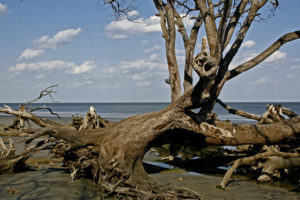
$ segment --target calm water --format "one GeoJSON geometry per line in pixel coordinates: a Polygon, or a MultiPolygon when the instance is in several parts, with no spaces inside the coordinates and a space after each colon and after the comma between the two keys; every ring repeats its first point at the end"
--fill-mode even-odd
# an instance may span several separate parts
{"type": "MultiPolygon", "coordinates": [[[[90,105],[93,105],[99,115],[112,121],[118,121],[125,118],[135,115],[148,112],[157,111],[163,109],[169,105],[169,103],[33,103],[32,107],[46,106],[51,108],[54,112],[58,113],[62,117],[70,117],[74,115],[84,116],[90,105]]],[[[254,103],[228,103],[228,105],[235,109],[243,109],[243,110],[254,114],[261,115],[266,109],[266,104],[268,104],[264,102],[254,103]]],[[[229,119],[235,122],[243,123],[247,123],[251,122],[251,120],[230,114],[227,111],[217,104],[214,109],[214,112],[218,114],[218,118],[222,120],[229,119]]],[[[281,102],[280,104],[291,109],[298,114],[300,113],[300,103],[287,103],[281,102]]],[[[40,110],[35,112],[36,115],[41,116],[52,116],[49,112],[45,110],[40,110]]],[[[0,103],[0,106],[6,105],[10,106],[15,109],[19,109],[18,108],[19,103],[0,103]]],[[[0,113],[1,116],[6,114],[0,113]]]]}

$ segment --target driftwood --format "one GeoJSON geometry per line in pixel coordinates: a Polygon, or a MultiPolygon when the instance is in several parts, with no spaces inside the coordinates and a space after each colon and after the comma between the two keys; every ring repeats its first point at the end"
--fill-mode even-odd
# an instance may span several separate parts
{"type": "Polygon", "coordinates": [[[57,92],[51,89],[58,86],[59,85],[52,85],[41,91],[40,95],[34,99],[30,100],[23,104],[19,105],[19,110],[15,110],[10,107],[6,105],[4,105],[4,109],[0,107],[0,112],[16,116],[16,117],[12,125],[10,125],[10,128],[19,129],[25,128],[25,122],[27,122],[30,128],[31,126],[30,120],[39,126],[44,127],[48,127],[53,125],[56,126],[62,126],[62,125],[56,122],[52,121],[48,119],[40,119],[32,113],[38,110],[48,110],[51,114],[56,116],[60,119],[59,115],[58,114],[53,112],[52,109],[45,106],[33,108],[30,107],[29,104],[33,103],[39,100],[45,96],[49,96],[53,102],[56,102],[52,96],[53,93],[57,92]]]}
{"type": "MultiPolygon", "coordinates": [[[[274,177],[280,178],[280,173],[277,169],[284,169],[300,167],[300,154],[291,146],[287,149],[294,153],[288,152],[280,152],[280,147],[272,145],[270,146],[265,145],[262,150],[266,152],[260,152],[255,155],[238,159],[232,162],[232,165],[225,175],[220,185],[223,188],[225,188],[233,173],[237,168],[243,165],[247,165],[256,166],[255,169],[260,169],[260,175],[257,179],[259,183],[272,181],[274,177]],[[263,159],[266,160],[263,162],[259,162],[263,159]]],[[[225,103],[218,99],[217,102],[231,113],[244,117],[257,120],[259,124],[273,124],[279,122],[286,122],[284,114],[293,120],[293,117],[297,116],[294,112],[287,108],[285,108],[280,105],[267,105],[268,107],[265,113],[260,116],[254,115],[241,110],[236,110],[226,105],[225,103]]]]}
{"type": "MultiPolygon", "coordinates": [[[[203,123],[197,126],[196,130],[194,125],[189,127],[189,123],[194,123],[193,119],[184,114],[177,111],[172,105],[162,111],[141,115],[135,116],[120,122],[104,128],[75,131],[66,127],[50,127],[42,129],[31,136],[28,140],[28,144],[35,138],[45,135],[56,138],[59,142],[53,150],[55,156],[64,158],[64,166],[70,170],[73,179],[81,176],[93,178],[99,184],[104,188],[106,192],[121,195],[144,195],[149,196],[154,195],[149,190],[159,193],[166,189],[158,190],[157,184],[152,181],[143,169],[142,160],[145,153],[149,148],[158,144],[167,136],[173,135],[174,138],[181,138],[181,136],[188,133],[184,129],[176,127],[182,127],[182,123],[186,124],[184,127],[198,135],[199,143],[207,142],[208,143],[230,145],[245,144],[249,143],[256,144],[260,144],[282,142],[285,138],[290,139],[300,132],[300,117],[295,117],[284,122],[279,122],[271,124],[249,125],[230,125],[228,128],[228,123],[218,122],[213,126],[207,123],[203,123]],[[139,189],[133,189],[138,185],[139,189]],[[138,126],[141,124],[145,125],[142,127],[138,126]],[[136,127],[140,127],[137,131],[136,127]],[[244,138],[246,134],[248,138],[244,138]],[[284,126],[288,123],[290,125],[284,126]],[[165,120],[171,120],[166,122],[165,120]],[[272,136],[277,135],[277,137],[272,136]]],[[[244,158],[243,163],[247,163],[244,158]]],[[[268,153],[269,156],[274,154],[268,153]]]]}
{"type": "MultiPolygon", "coordinates": [[[[82,176],[92,178],[109,195],[116,195],[113,197],[128,199],[132,198],[149,199],[201,199],[201,196],[186,189],[171,189],[167,187],[162,187],[151,179],[144,169],[142,161],[146,152],[153,147],[165,144],[187,144],[201,148],[208,144],[237,146],[242,145],[253,145],[254,149],[262,145],[279,145],[296,146],[299,139],[300,127],[300,117],[290,113],[288,120],[282,116],[283,110],[272,107],[257,120],[259,124],[235,124],[219,121],[212,115],[212,111],[225,84],[230,80],[242,74],[258,65],[287,43],[300,38],[300,30],[284,34],[277,40],[256,56],[233,69],[229,69],[230,64],[240,48],[252,24],[258,16],[264,6],[269,2],[268,0],[214,1],[197,0],[193,1],[171,1],[153,0],[161,21],[162,35],[165,41],[167,59],[169,74],[168,82],[171,90],[171,104],[163,110],[134,116],[103,128],[96,128],[99,126],[98,119],[92,110],[79,131],[75,127],[63,126],[38,118],[28,109],[16,111],[8,107],[1,108],[0,112],[19,116],[23,119],[31,120],[43,128],[39,129],[30,128],[26,131],[31,134],[27,141],[28,146],[34,139],[43,136],[50,137],[41,141],[40,145],[51,147],[54,156],[63,158],[64,166],[69,169],[73,179],[82,176]],[[185,53],[184,84],[184,90],[181,94],[181,83],[175,49],[176,26],[183,40],[185,53]],[[198,32],[203,25],[208,39],[203,38],[201,51],[194,58],[194,52],[197,42],[198,32]],[[189,36],[182,19],[193,10],[194,16],[194,23],[189,36]],[[193,85],[193,70],[198,74],[199,80],[193,85]],[[186,15],[182,17],[179,12],[184,11],[186,15]],[[200,109],[196,114],[193,109],[200,109]],[[224,51],[226,47],[230,49],[226,52],[224,51]]],[[[274,155],[269,152],[263,153],[259,150],[236,162],[238,167],[240,162],[246,164],[254,159],[267,158],[261,155],[274,155]]],[[[123,1],[115,0],[113,1],[106,1],[116,13],[126,14],[126,6],[123,6],[123,1]]],[[[297,155],[297,152],[275,152],[288,160],[283,154],[297,155]]],[[[52,86],[39,96],[51,94],[52,86]]],[[[235,113],[245,115],[245,111],[235,113]]]]}
{"type": "MultiPolygon", "coordinates": [[[[102,128],[111,125],[112,123],[107,120],[106,120],[102,118],[96,113],[96,109],[92,106],[91,105],[85,116],[83,120],[83,121],[78,122],[80,123],[79,130],[96,129],[101,127],[102,128]]],[[[73,119],[75,119],[74,117],[73,119]]]]}
{"type": "MultiPolygon", "coordinates": [[[[270,170],[270,168],[275,169],[278,169],[282,167],[285,168],[295,167],[299,167],[300,165],[299,166],[300,163],[298,162],[300,155],[299,153],[295,153],[275,152],[264,152],[266,153],[261,153],[253,156],[242,158],[235,161],[233,163],[232,167],[228,170],[221,183],[220,182],[220,187],[225,188],[233,173],[239,166],[244,165],[254,165],[261,159],[267,157],[276,156],[284,158],[296,158],[298,159],[288,160],[290,161],[289,164],[288,164],[284,162],[280,163],[275,163],[277,164],[273,168],[268,164],[264,165],[263,167],[267,168],[262,172],[266,172],[270,170]],[[298,166],[295,165],[298,164],[298,166]]],[[[283,161],[285,160],[281,160],[279,161],[283,161]]]]}
{"type": "MultiPolygon", "coordinates": [[[[300,132],[300,115],[287,119],[280,118],[271,123],[247,124],[234,124],[217,120],[206,112],[210,86],[205,82],[214,76],[216,67],[210,65],[216,62],[210,58],[204,39],[202,53],[198,55],[195,63],[201,77],[198,83],[166,108],[160,111],[138,115],[125,119],[117,123],[100,128],[99,121],[95,109],[91,107],[83,121],[84,126],[79,131],[72,127],[59,125],[42,120],[26,110],[22,112],[14,110],[8,107],[0,111],[30,120],[44,128],[40,129],[30,128],[26,131],[32,135],[25,142],[29,145],[33,140],[42,136],[49,136],[38,144],[44,146],[50,145],[54,156],[63,158],[63,166],[70,170],[72,180],[82,176],[94,179],[107,194],[125,198],[159,198],[180,199],[187,198],[198,199],[202,197],[187,190],[179,190],[162,187],[151,179],[144,169],[142,161],[146,152],[153,147],[167,143],[182,143],[200,147],[207,144],[232,146],[249,144],[254,145],[289,144],[297,139],[300,132]],[[203,108],[199,113],[195,113],[191,110],[199,107],[203,108]]],[[[271,119],[272,108],[266,118],[271,119]]]]}
{"type": "Polygon", "coordinates": [[[26,170],[27,166],[26,162],[30,155],[36,152],[44,149],[50,146],[50,145],[46,143],[50,142],[48,140],[41,142],[39,142],[35,145],[33,145],[26,149],[21,153],[16,155],[16,151],[15,147],[14,142],[13,140],[9,138],[9,147],[6,147],[1,137],[0,139],[0,174],[4,174],[13,173],[26,170]]]}

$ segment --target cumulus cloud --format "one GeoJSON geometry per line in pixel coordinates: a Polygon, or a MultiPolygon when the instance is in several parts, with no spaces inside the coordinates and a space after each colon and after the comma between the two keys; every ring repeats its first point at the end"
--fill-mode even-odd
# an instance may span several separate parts
{"type": "Polygon", "coordinates": [[[69,73],[74,74],[79,74],[91,72],[93,68],[94,69],[95,68],[94,63],[93,61],[86,61],[81,64],[82,65],[76,66],[71,66],[73,67],[69,70],[68,71],[69,73]]]}
{"type": "Polygon", "coordinates": [[[26,60],[34,58],[41,55],[45,53],[45,50],[43,49],[27,49],[23,51],[21,55],[20,55],[18,60],[26,60]]]}
{"type": "Polygon", "coordinates": [[[161,45],[156,45],[151,48],[144,50],[144,53],[150,53],[161,48],[161,45]]]}
{"type": "Polygon", "coordinates": [[[41,79],[45,77],[45,74],[44,73],[34,76],[38,79],[41,79]]]}
{"type": "Polygon", "coordinates": [[[252,47],[256,44],[255,41],[251,40],[246,40],[248,41],[243,42],[241,46],[241,48],[248,48],[252,47]]]}
{"type": "Polygon", "coordinates": [[[82,65],[77,65],[73,62],[68,62],[60,60],[55,60],[53,61],[46,61],[27,63],[19,63],[9,69],[10,72],[31,71],[42,71],[42,70],[46,71],[50,71],[58,69],[64,69],[68,70],[65,72],[72,74],[79,74],[91,72],[95,67],[93,61],[86,61],[81,64],[82,65]]]}
{"type": "Polygon", "coordinates": [[[264,61],[266,63],[271,63],[282,60],[285,60],[287,55],[285,52],[277,51],[275,52],[264,61]]]}
{"type": "Polygon", "coordinates": [[[4,17],[5,15],[9,14],[9,11],[7,6],[1,3],[0,4],[0,18],[4,17]]]}
{"type": "MultiPolygon", "coordinates": [[[[252,59],[258,55],[260,53],[258,53],[254,51],[247,51],[243,53],[239,57],[235,57],[239,59],[237,61],[235,58],[231,64],[230,63],[229,70],[233,69],[239,65],[248,61],[252,59]]],[[[278,50],[278,51],[275,52],[261,63],[264,64],[272,64],[275,62],[279,62],[285,60],[287,56],[287,53],[283,52],[282,52],[278,50]]]]}
{"type": "Polygon", "coordinates": [[[60,31],[54,35],[55,36],[50,37],[46,35],[34,40],[33,43],[36,46],[32,49],[30,48],[23,51],[19,57],[19,60],[27,60],[32,59],[41,55],[45,53],[47,49],[51,49],[55,50],[56,49],[60,46],[66,44],[71,43],[74,38],[75,37],[82,32],[82,28],[78,28],[76,29],[68,29],[60,31]]]}
{"type": "MultiPolygon", "coordinates": [[[[143,18],[139,18],[135,20],[129,20],[125,17],[120,19],[116,21],[114,21],[105,26],[105,30],[107,31],[108,36],[114,39],[121,39],[126,38],[133,35],[138,35],[157,32],[161,32],[160,17],[156,16],[149,16],[151,17],[145,19],[143,18]]],[[[189,15],[188,17],[183,18],[183,23],[184,21],[185,26],[190,27],[193,25],[194,21],[190,19],[189,15]]],[[[136,17],[138,16],[138,12],[136,11],[132,11],[131,15],[136,17]]]]}
{"type": "Polygon", "coordinates": [[[61,45],[70,43],[74,38],[76,36],[82,32],[82,29],[80,28],[76,28],[78,29],[68,29],[60,31],[52,37],[50,37],[47,35],[41,37],[35,40],[34,39],[34,44],[35,44],[37,48],[44,49],[55,49],[59,46],[61,45]]]}
{"type": "Polygon", "coordinates": [[[148,86],[152,82],[154,77],[160,77],[162,81],[163,80],[168,77],[167,65],[164,59],[162,58],[157,54],[153,54],[148,57],[143,59],[139,59],[132,61],[121,61],[117,66],[109,67],[105,68],[103,72],[104,73],[108,76],[112,77],[113,76],[117,77],[122,76],[122,77],[126,76],[131,80],[135,82],[138,87],[143,87],[148,86]]]}
{"type": "Polygon", "coordinates": [[[138,35],[148,33],[160,32],[161,31],[160,24],[160,18],[156,16],[151,16],[151,17],[147,19],[141,18],[138,19],[133,21],[129,21],[129,20],[124,18],[116,21],[114,21],[104,27],[107,32],[109,37],[113,38],[114,39],[119,39],[126,38],[132,35],[138,35]]]}

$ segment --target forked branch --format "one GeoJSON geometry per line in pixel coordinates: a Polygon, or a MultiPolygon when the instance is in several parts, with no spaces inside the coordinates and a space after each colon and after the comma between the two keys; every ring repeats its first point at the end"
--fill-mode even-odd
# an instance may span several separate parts
{"type": "Polygon", "coordinates": [[[53,93],[55,93],[57,92],[51,89],[58,86],[56,83],[56,85],[52,85],[41,91],[40,95],[36,98],[27,102],[23,104],[24,106],[37,101],[43,97],[48,95],[51,99],[53,103],[56,103],[57,101],[56,102],[52,96],[53,93]]]}

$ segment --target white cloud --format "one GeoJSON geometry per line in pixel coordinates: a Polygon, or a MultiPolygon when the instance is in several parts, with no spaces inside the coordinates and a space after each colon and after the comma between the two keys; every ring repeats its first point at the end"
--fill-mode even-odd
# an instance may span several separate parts
{"type": "Polygon", "coordinates": [[[144,50],[144,53],[150,53],[161,48],[163,46],[159,45],[156,45],[151,48],[144,50]]]}
{"type": "Polygon", "coordinates": [[[75,89],[81,87],[85,85],[92,84],[93,82],[94,81],[86,80],[84,81],[78,81],[70,83],[65,85],[67,87],[65,88],[71,89],[75,89]]]}
{"type": "Polygon", "coordinates": [[[135,82],[137,87],[144,87],[150,85],[154,79],[154,78],[158,78],[163,82],[164,79],[168,77],[168,68],[166,63],[164,59],[164,56],[163,58],[157,54],[151,54],[153,55],[149,55],[147,58],[130,61],[123,61],[119,62],[119,64],[115,66],[104,68],[103,73],[107,76],[121,78],[127,77],[131,80],[135,82]]]}
{"type": "Polygon", "coordinates": [[[140,44],[140,45],[144,45],[149,43],[149,41],[147,40],[143,40],[140,44]]]}
{"type": "Polygon", "coordinates": [[[139,87],[145,87],[150,85],[152,83],[149,81],[145,81],[147,82],[138,82],[137,85],[139,87]]]}
{"type": "Polygon", "coordinates": [[[19,57],[19,60],[28,60],[44,54],[45,53],[47,49],[57,49],[59,46],[70,43],[74,38],[75,37],[82,32],[82,28],[79,28],[75,29],[68,29],[60,31],[52,37],[50,37],[46,35],[34,40],[33,44],[34,42],[35,47],[32,49],[27,49],[23,51],[19,57]]]}
{"type": "Polygon", "coordinates": [[[241,48],[249,48],[254,46],[255,45],[255,41],[251,40],[246,40],[248,41],[243,42],[241,46],[241,48]]]}
{"type": "Polygon", "coordinates": [[[75,74],[79,74],[91,72],[92,69],[94,69],[94,63],[91,61],[86,61],[84,62],[80,65],[76,65],[76,64],[72,62],[68,62],[60,60],[56,60],[52,61],[46,61],[27,63],[18,63],[17,65],[13,66],[8,70],[11,72],[30,71],[42,71],[40,70],[50,71],[58,69],[67,69],[67,73],[75,74]]]}
{"type": "Polygon", "coordinates": [[[4,17],[5,15],[9,14],[9,11],[7,6],[1,3],[0,4],[0,18],[4,17]]]}
{"type": "Polygon", "coordinates": [[[287,55],[287,53],[283,52],[282,52],[278,50],[278,51],[275,52],[264,61],[266,63],[272,63],[278,61],[285,60],[287,55]]]}
{"type": "MultiPolygon", "coordinates": [[[[254,51],[247,51],[243,53],[241,53],[243,54],[235,58],[229,66],[229,70],[233,69],[239,65],[248,61],[252,59],[258,55],[258,53],[254,51]]],[[[264,64],[272,64],[275,62],[279,62],[285,60],[287,56],[287,53],[279,51],[276,51],[270,56],[261,63],[264,64]]]]}
{"type": "Polygon", "coordinates": [[[127,12],[128,17],[137,17],[139,13],[137,12],[139,11],[134,10],[130,11],[128,14],[127,12]]]}
{"type": "Polygon", "coordinates": [[[108,36],[114,39],[119,39],[126,38],[132,35],[138,35],[148,33],[160,32],[161,31],[160,22],[160,18],[156,16],[152,16],[146,19],[142,18],[141,18],[131,21],[130,22],[127,18],[123,18],[119,20],[111,22],[111,23],[105,26],[105,30],[108,32],[108,36]]]}
{"type": "MultiPolygon", "coordinates": [[[[161,32],[160,17],[156,16],[149,16],[151,17],[145,19],[143,18],[139,18],[135,20],[128,20],[128,19],[124,17],[116,21],[114,21],[105,26],[105,30],[107,31],[108,36],[114,39],[121,39],[126,38],[133,35],[138,35],[157,32],[161,32]]],[[[187,29],[191,28],[193,26],[194,22],[189,15],[185,17],[184,16],[183,21],[187,29]]],[[[139,13],[136,11],[131,11],[129,18],[130,17],[132,16],[137,17],[139,13]]]]}
{"type": "Polygon", "coordinates": [[[141,75],[143,74],[134,74],[133,76],[132,74],[132,78],[131,76],[132,80],[136,81],[140,81],[144,79],[145,78],[141,75]]]}
{"type": "Polygon", "coordinates": [[[26,49],[26,51],[25,49],[19,57],[18,60],[26,60],[34,58],[41,55],[45,53],[45,50],[43,49],[26,49]]]}
{"type": "Polygon", "coordinates": [[[82,29],[80,28],[76,28],[78,29],[68,29],[60,31],[52,37],[50,38],[46,35],[34,40],[34,44],[35,44],[37,48],[44,49],[51,49],[49,48],[55,49],[59,46],[61,45],[70,43],[74,38],[76,36],[82,32],[82,29]]]}
{"type": "Polygon", "coordinates": [[[81,64],[82,65],[76,66],[71,66],[73,67],[69,70],[68,71],[69,73],[74,74],[79,74],[91,72],[93,68],[94,69],[95,68],[94,63],[93,61],[86,61],[81,64]]]}
{"type": "Polygon", "coordinates": [[[69,68],[73,66],[75,64],[71,62],[67,62],[60,60],[56,60],[54,61],[46,61],[27,63],[19,63],[9,69],[10,72],[27,71],[47,70],[49,71],[54,69],[58,69],[69,68]]]}
{"type": "Polygon", "coordinates": [[[40,79],[45,77],[45,74],[43,73],[38,75],[35,77],[38,79],[40,79]]]}

